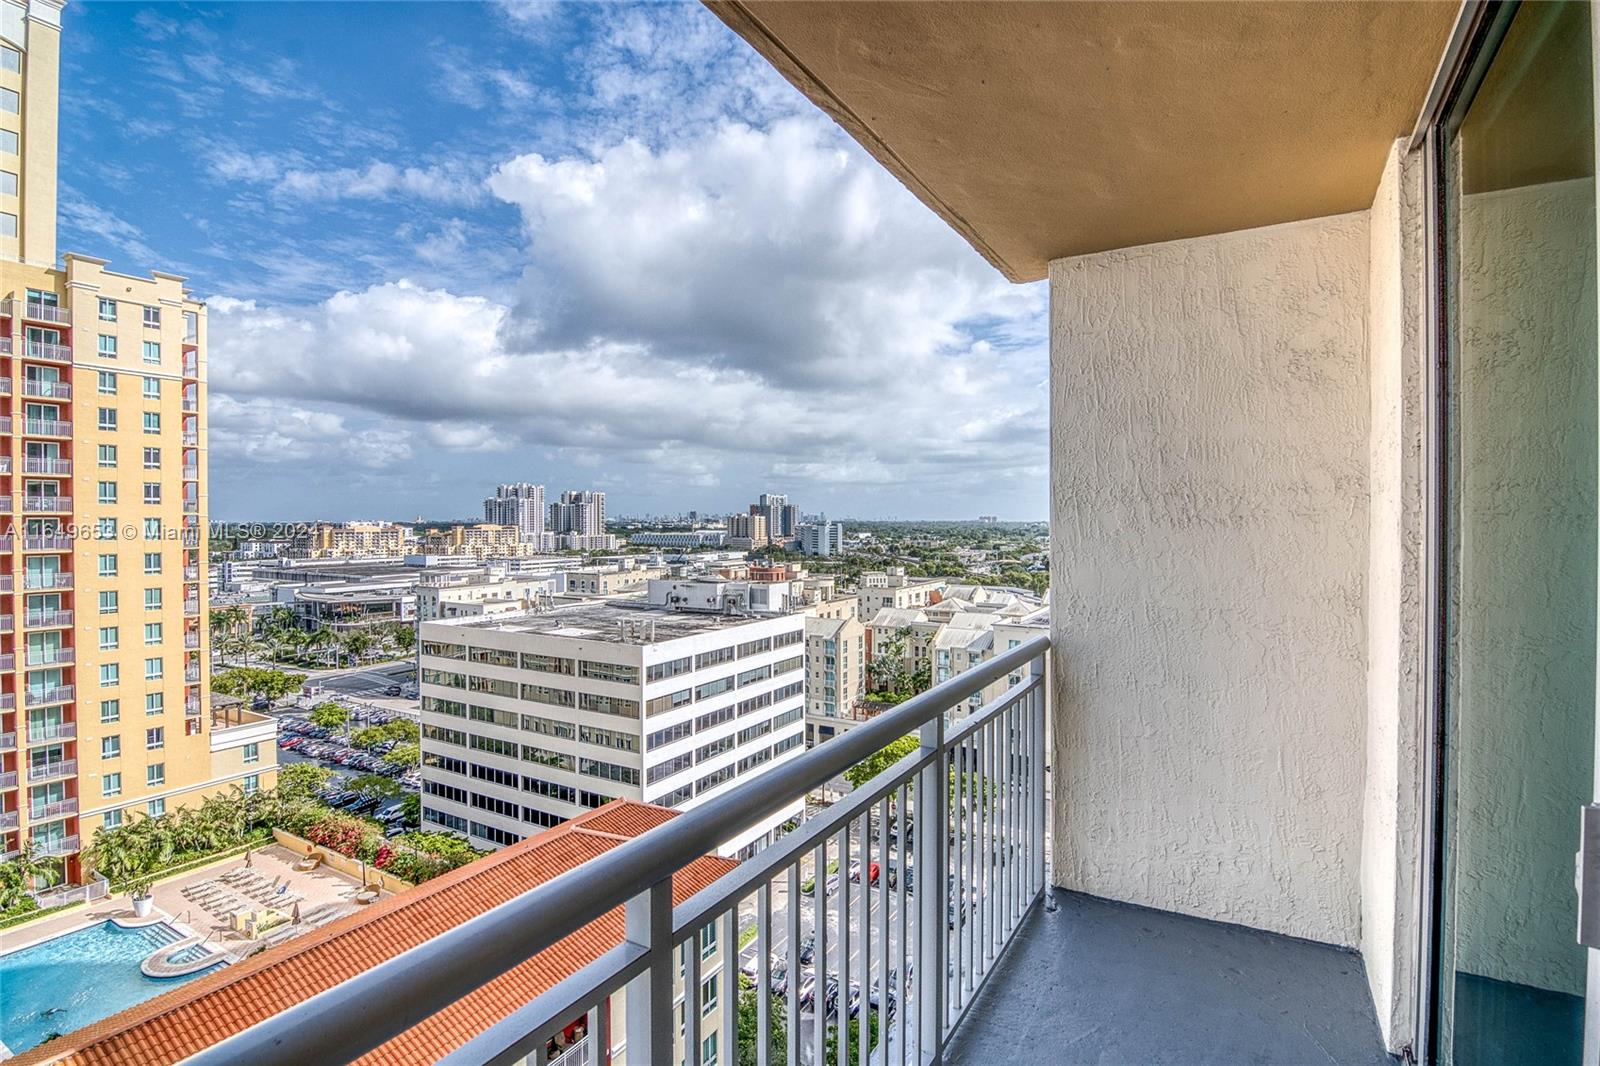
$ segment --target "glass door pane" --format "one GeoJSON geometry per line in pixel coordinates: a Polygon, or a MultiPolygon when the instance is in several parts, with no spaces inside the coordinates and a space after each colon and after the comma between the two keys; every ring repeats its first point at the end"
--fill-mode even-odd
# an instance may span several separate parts
{"type": "Polygon", "coordinates": [[[1574,858],[1579,808],[1594,796],[1597,542],[1596,235],[1590,17],[1587,3],[1522,4],[1502,12],[1494,36],[1503,35],[1474,88],[1450,116],[1441,165],[1446,193],[1447,416],[1444,844],[1438,1032],[1442,1061],[1464,1064],[1579,1066],[1582,1050],[1587,953],[1577,945],[1574,858]]]}

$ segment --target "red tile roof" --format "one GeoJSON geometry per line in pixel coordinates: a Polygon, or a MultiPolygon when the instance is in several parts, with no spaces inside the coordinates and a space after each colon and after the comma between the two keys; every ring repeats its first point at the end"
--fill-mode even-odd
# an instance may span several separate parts
{"type": "MultiPolygon", "coordinates": [[[[156,1066],[180,1060],[421,943],[676,816],[672,810],[628,801],[614,802],[267,951],[21,1054],[6,1066],[61,1062],[84,1066],[156,1066]]],[[[620,906],[358,1060],[367,1065],[433,1062],[621,942],[624,927],[620,906]]],[[[737,865],[730,860],[706,855],[685,866],[674,878],[674,902],[681,903],[737,865]]]]}

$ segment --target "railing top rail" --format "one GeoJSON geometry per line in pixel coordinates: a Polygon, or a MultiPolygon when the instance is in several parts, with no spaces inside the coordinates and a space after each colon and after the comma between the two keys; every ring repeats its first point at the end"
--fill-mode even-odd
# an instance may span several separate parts
{"type": "Polygon", "coordinates": [[[709,852],[750,825],[833,778],[899,737],[913,732],[999,679],[1047,653],[1050,639],[1042,635],[954,677],[810,751],[761,775],[753,786],[734,789],[643,834],[440,935],[226,1039],[187,1060],[193,1066],[221,1066],[242,1061],[307,1066],[350,1062],[407,1030],[709,852]]]}

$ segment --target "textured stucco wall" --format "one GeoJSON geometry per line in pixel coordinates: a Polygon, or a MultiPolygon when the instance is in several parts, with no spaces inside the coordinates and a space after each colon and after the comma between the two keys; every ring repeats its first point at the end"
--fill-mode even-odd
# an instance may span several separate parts
{"type": "Polygon", "coordinates": [[[1426,386],[1423,161],[1420,154],[1405,154],[1403,140],[1391,151],[1370,214],[1368,345],[1371,408],[1369,542],[1367,597],[1367,716],[1361,864],[1361,949],[1380,1028],[1391,1051],[1411,1042],[1415,1005],[1416,877],[1420,752],[1425,694],[1425,616],[1422,598],[1425,551],[1425,392],[1426,386]]]}
{"type": "Polygon", "coordinates": [[[1365,349],[1368,229],[1366,212],[1062,260],[1051,263],[1053,629],[1055,641],[1054,868],[1058,884],[1099,895],[1349,946],[1358,944],[1364,754],[1369,393],[1365,349]]]}
{"type": "Polygon", "coordinates": [[[1461,331],[1459,436],[1461,441],[1459,659],[1452,683],[1456,745],[1453,763],[1456,970],[1573,994],[1585,991],[1585,952],[1575,944],[1573,866],[1578,808],[1592,796],[1594,766],[1596,529],[1595,192],[1592,178],[1465,196],[1460,210],[1461,331]]]}

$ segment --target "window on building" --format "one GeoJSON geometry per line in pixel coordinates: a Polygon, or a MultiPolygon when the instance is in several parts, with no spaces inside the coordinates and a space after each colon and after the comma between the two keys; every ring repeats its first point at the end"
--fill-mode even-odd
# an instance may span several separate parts
{"type": "Polygon", "coordinates": [[[117,429],[117,411],[113,408],[102,408],[97,409],[97,425],[100,430],[113,431],[117,429]]]}
{"type": "Polygon", "coordinates": [[[145,469],[159,469],[161,465],[161,449],[158,447],[145,447],[143,450],[143,465],[145,469]]]}
{"type": "Polygon", "coordinates": [[[147,764],[147,786],[153,787],[165,784],[165,768],[164,763],[147,764]]]}
{"type": "Polygon", "coordinates": [[[147,645],[158,645],[162,643],[163,635],[163,624],[159,622],[146,623],[144,627],[144,643],[147,645]]]}
{"type": "Polygon", "coordinates": [[[0,169],[0,194],[14,196],[18,194],[18,175],[14,172],[0,169]]]}
{"type": "Polygon", "coordinates": [[[98,297],[98,318],[102,321],[113,322],[117,321],[117,303],[113,298],[98,297]]]}
{"type": "Polygon", "coordinates": [[[145,659],[145,680],[161,680],[164,675],[164,659],[158,656],[145,659]]]}
{"type": "Polygon", "coordinates": [[[114,723],[120,720],[120,699],[108,699],[100,701],[100,720],[102,724],[114,723]]]}
{"type": "Polygon", "coordinates": [[[17,91],[7,88],[0,87],[0,111],[16,114],[20,114],[20,95],[17,91]]]}
{"type": "Polygon", "coordinates": [[[159,378],[144,376],[142,379],[142,397],[148,399],[159,399],[161,394],[161,383],[159,378]]]}
{"type": "Polygon", "coordinates": [[[14,131],[0,129],[0,152],[13,155],[19,154],[19,135],[14,131]]]}
{"type": "Polygon", "coordinates": [[[98,465],[103,468],[114,468],[117,464],[117,449],[115,445],[102,444],[97,447],[97,457],[98,465]]]}
{"type": "Polygon", "coordinates": [[[123,824],[123,812],[121,808],[109,810],[102,813],[102,825],[108,829],[113,829],[120,828],[123,824]]]}
{"type": "Polygon", "coordinates": [[[160,574],[162,571],[162,556],[160,552],[145,552],[143,556],[143,565],[144,573],[148,575],[160,574]]]}
{"type": "Polygon", "coordinates": [[[145,712],[147,716],[151,716],[158,715],[164,712],[164,694],[160,692],[146,693],[145,701],[146,707],[145,712]]]}
{"type": "Polygon", "coordinates": [[[115,395],[117,391],[117,380],[114,372],[98,371],[97,376],[97,393],[104,395],[115,395]]]}
{"type": "Polygon", "coordinates": [[[98,575],[102,577],[115,577],[118,572],[118,556],[113,553],[102,553],[97,556],[97,567],[98,575]]]}
{"type": "Polygon", "coordinates": [[[145,482],[143,485],[143,502],[146,504],[159,504],[161,501],[161,487],[159,483],[153,482],[145,482]]]}
{"type": "Polygon", "coordinates": [[[104,650],[116,650],[119,645],[119,628],[115,626],[101,626],[98,631],[99,649],[104,650]]]}
{"type": "Polygon", "coordinates": [[[146,434],[159,434],[161,427],[160,412],[143,412],[143,429],[146,434]]]}
{"type": "MultiPolygon", "coordinates": [[[[144,326],[152,328],[159,328],[161,324],[161,309],[158,307],[146,306],[143,309],[143,322],[144,326]]],[[[146,342],[146,346],[147,350],[153,342],[146,342]]]]}
{"type": "Polygon", "coordinates": [[[118,608],[118,594],[116,590],[101,590],[98,594],[98,607],[101,614],[117,613],[118,608]]]}
{"type": "Polygon", "coordinates": [[[0,212],[0,236],[13,237],[18,236],[18,219],[16,214],[7,212],[0,212]]]}
{"type": "Polygon", "coordinates": [[[103,358],[115,358],[117,354],[117,338],[112,335],[99,334],[97,338],[97,354],[103,358]]]}
{"type": "Polygon", "coordinates": [[[146,729],[146,750],[158,750],[164,748],[164,727],[154,727],[146,729]]]}
{"type": "Polygon", "coordinates": [[[166,802],[164,797],[148,800],[146,807],[147,815],[152,818],[158,818],[165,814],[166,810],[166,802]]]}
{"type": "Polygon", "coordinates": [[[117,537],[116,519],[112,517],[103,517],[96,520],[96,539],[103,541],[114,541],[117,537]]]}
{"type": "Polygon", "coordinates": [[[163,606],[162,591],[161,587],[152,587],[144,589],[144,605],[147,610],[152,610],[159,609],[163,606]]]}
{"type": "Polygon", "coordinates": [[[122,790],[122,776],[120,772],[110,772],[102,775],[102,796],[113,796],[120,795],[122,790]]]}
{"type": "Polygon", "coordinates": [[[120,677],[119,663],[104,663],[99,666],[99,684],[103,687],[109,687],[119,685],[120,677]]]}
{"type": "Polygon", "coordinates": [[[700,951],[702,959],[707,959],[716,952],[717,940],[717,925],[713,923],[702,927],[700,934],[700,951]]]}
{"type": "Polygon", "coordinates": [[[254,794],[258,791],[260,786],[258,774],[251,774],[244,778],[242,787],[245,794],[250,795],[254,794]]]}
{"type": "Polygon", "coordinates": [[[243,746],[243,762],[246,766],[260,761],[259,744],[253,742],[243,746]]]}
{"type": "Polygon", "coordinates": [[[101,759],[112,759],[120,757],[121,752],[120,737],[119,733],[101,737],[101,759]]]}
{"type": "Polygon", "coordinates": [[[102,504],[115,504],[117,500],[117,486],[115,481],[100,481],[97,485],[97,501],[102,504]]]}
{"type": "Polygon", "coordinates": [[[0,46],[0,70],[16,73],[21,73],[21,54],[20,50],[7,46],[0,46]]]}
{"type": "Polygon", "coordinates": [[[160,518],[146,518],[143,523],[144,537],[147,540],[159,540],[162,535],[160,518]]]}

